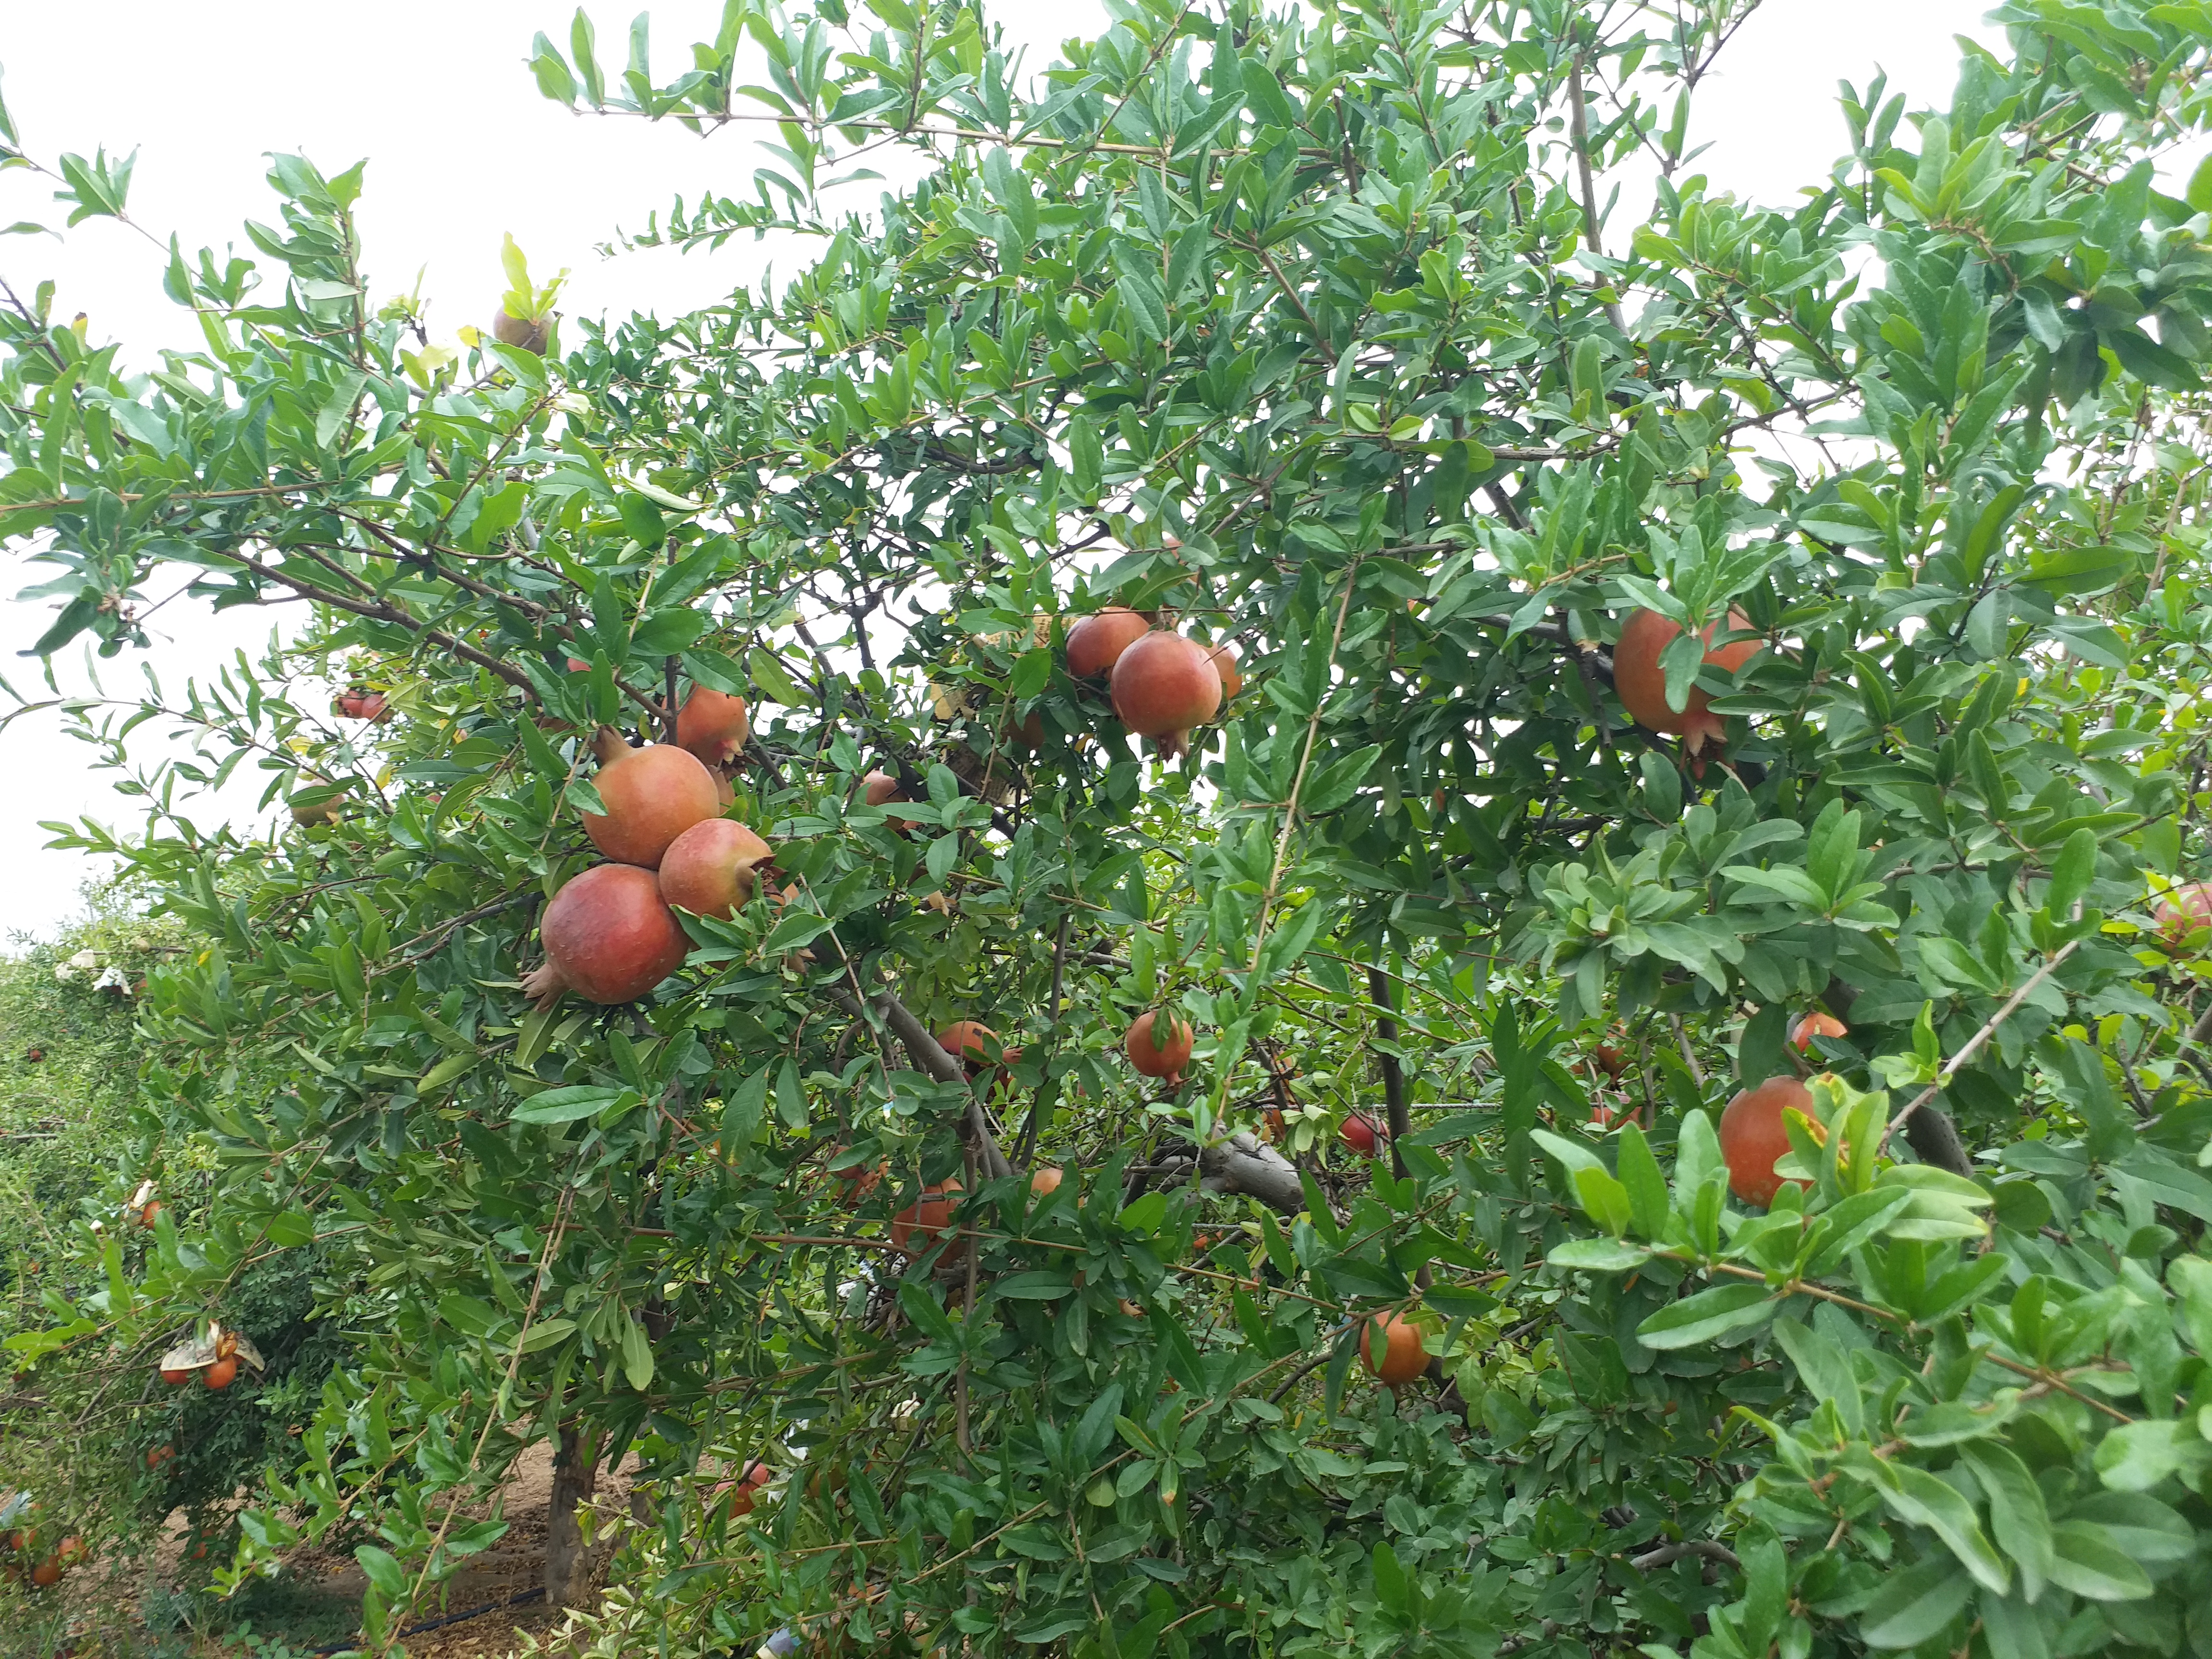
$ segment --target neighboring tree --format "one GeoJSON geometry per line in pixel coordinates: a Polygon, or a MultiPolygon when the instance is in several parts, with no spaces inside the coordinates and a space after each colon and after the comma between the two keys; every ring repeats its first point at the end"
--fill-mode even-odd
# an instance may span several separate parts
{"type": "MultiPolygon", "coordinates": [[[[122,858],[199,947],[152,978],[148,1081],[223,1174],[204,1212],[27,1344],[41,1369],[135,1382],[271,1251],[340,1261],[365,1343],[242,1525],[235,1582],[364,1522],[365,1647],[380,1654],[501,1522],[468,1518],[529,1443],[557,1444],[548,1590],[574,1601],[594,1569],[575,1512],[618,1459],[641,1478],[598,1651],[718,1652],[787,1628],[827,1652],[2212,1653],[2212,1289],[2203,813],[2209,172],[2172,197],[2154,164],[2203,129],[2212,27],[2198,5],[2008,5],[2008,56],[1970,50],[1948,112],[1845,88],[1850,155],[1785,211],[1747,206],[1687,170],[1688,99],[1748,5],[1426,7],[1133,3],[1026,91],[971,6],[730,4],[678,81],[653,82],[641,20],[616,91],[583,21],[532,65],[557,100],[777,137],[753,195],[682,203],[632,243],[710,248],[748,232],[818,237],[811,268],[689,318],[576,326],[514,261],[501,331],[438,348],[415,300],[374,307],[352,215],[365,176],[276,158],[281,224],[249,228],[257,257],[168,260],[207,346],[140,368],[26,302],[5,320],[0,533],[58,571],[45,651],[138,643],[150,584],[185,580],[221,605],[306,601],[288,651],[168,703],[74,704],[84,733],[149,769],[144,833],[64,838],[122,858]],[[189,823],[186,776],[142,741],[167,725],[285,805],[265,841],[189,823]],[[923,176],[853,217],[823,204],[835,176],[889,148],[923,176]],[[1117,604],[1158,624],[1099,681],[1072,623],[1117,604]],[[1658,179],[1650,224],[1607,227],[1614,179],[1658,179]]],[[[73,218],[125,217],[128,163],[58,161],[73,218]]]]}

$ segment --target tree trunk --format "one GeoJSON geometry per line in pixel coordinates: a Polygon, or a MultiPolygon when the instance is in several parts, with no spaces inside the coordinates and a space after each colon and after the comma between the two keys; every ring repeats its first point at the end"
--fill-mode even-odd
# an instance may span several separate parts
{"type": "Polygon", "coordinates": [[[598,1474],[598,1444],[573,1423],[559,1430],[548,1516],[544,1575],[547,1606],[556,1608],[580,1605],[587,1598],[591,1553],[584,1548],[577,1513],[579,1504],[594,1494],[598,1474]]]}

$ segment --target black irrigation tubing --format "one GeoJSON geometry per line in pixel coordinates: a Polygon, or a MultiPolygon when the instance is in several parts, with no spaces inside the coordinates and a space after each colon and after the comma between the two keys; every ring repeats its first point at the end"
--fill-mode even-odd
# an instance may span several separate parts
{"type": "MultiPolygon", "coordinates": [[[[507,1607],[534,1601],[544,1595],[544,1588],[541,1585],[520,1592],[503,1601],[497,1601],[410,1626],[398,1632],[396,1640],[470,1620],[507,1607]]],[[[347,1651],[355,1646],[355,1638],[349,1638],[311,1650],[319,1658],[347,1651]]]]}

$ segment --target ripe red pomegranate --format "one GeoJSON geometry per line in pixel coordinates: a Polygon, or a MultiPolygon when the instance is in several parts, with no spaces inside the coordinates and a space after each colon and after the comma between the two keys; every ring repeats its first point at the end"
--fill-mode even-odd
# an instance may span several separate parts
{"type": "Polygon", "coordinates": [[[149,1200],[139,1212],[138,1220],[141,1227],[150,1230],[155,1227],[163,1207],[158,1200],[149,1200]]]}
{"type": "Polygon", "coordinates": [[[40,1588],[48,1588],[58,1583],[62,1574],[62,1565],[57,1558],[50,1556],[34,1565],[30,1575],[32,1583],[40,1588]]]}
{"type": "Polygon", "coordinates": [[[750,829],[733,820],[718,817],[701,821],[678,836],[662,857],[659,874],[660,895],[665,902],[706,916],[729,919],[752,897],[756,884],[756,867],[772,860],[773,849],[750,829]]]}
{"type": "Polygon", "coordinates": [[[1842,1037],[1848,1034],[1849,1028],[1843,1020],[1824,1011],[1816,1010],[1807,1014],[1796,1024],[1791,1034],[1791,1042],[1801,1054],[1808,1052],[1814,1037],[1842,1037]]]}
{"type": "Polygon", "coordinates": [[[1212,663],[1221,681],[1223,702],[1226,702],[1234,700],[1241,692],[1243,684],[1237,650],[1233,643],[1225,641],[1205,647],[1209,659],[1212,663]]]}
{"type": "Polygon", "coordinates": [[[1387,1133],[1376,1121],[1366,1114],[1355,1113],[1346,1117],[1340,1127],[1340,1138],[1346,1146],[1364,1157],[1374,1157],[1379,1146],[1388,1139],[1387,1133]]]}
{"type": "Polygon", "coordinates": [[[1150,631],[1150,623],[1139,613],[1123,607],[1110,606],[1077,620],[1066,635],[1069,675],[1079,679],[1094,678],[1109,672],[1127,648],[1150,631]]]}
{"type": "Polygon", "coordinates": [[[1222,704],[1222,678],[1204,647],[1179,635],[1161,631],[1146,634],[1123,651],[1114,665],[1109,691],[1115,714],[1131,731],[1155,739],[1159,754],[1170,759],[1185,752],[1190,729],[1212,720],[1222,704]]]}
{"type": "Polygon", "coordinates": [[[1425,1371],[1428,1363],[1419,1328],[1395,1314],[1373,1316],[1361,1329],[1360,1356],[1369,1370],[1388,1386],[1397,1387],[1411,1382],[1425,1371]],[[1382,1352],[1378,1359],[1370,1339],[1380,1335],[1382,1352]]]}
{"type": "Polygon", "coordinates": [[[2212,925],[2212,882],[2198,881],[2179,885],[2161,896],[2154,912],[2160,939],[2168,946],[2179,947],[2194,933],[2212,925]]]}
{"type": "Polygon", "coordinates": [[[677,714],[677,744],[710,765],[729,763],[743,749],[750,736],[748,704],[744,697],[720,692],[702,685],[696,685],[677,714]]]}
{"type": "Polygon", "coordinates": [[[368,691],[357,687],[340,696],[332,702],[333,712],[343,717],[382,723],[388,720],[389,711],[387,700],[384,694],[368,691]]]}
{"type": "Polygon", "coordinates": [[[1147,1012],[1133,1023],[1125,1036],[1124,1049],[1133,1066],[1144,1076],[1176,1080],[1190,1061],[1195,1036],[1192,1027],[1170,1010],[1147,1012]],[[1163,1025],[1158,1018],[1164,1012],[1166,1018],[1163,1025]]]}
{"type": "Polygon", "coordinates": [[[146,1455],[145,1464],[149,1469],[157,1468],[175,1457],[176,1452],[173,1446],[161,1445],[150,1449],[146,1455]]]}
{"type": "Polygon", "coordinates": [[[732,1519],[741,1518],[753,1512],[757,1492],[769,1484],[774,1473],[764,1462],[756,1460],[748,1465],[740,1480],[732,1488],[728,1512],[732,1519]]]}
{"type": "Polygon", "coordinates": [[[201,1376],[204,1386],[210,1390],[220,1390],[227,1389],[235,1378],[239,1367],[237,1359],[234,1357],[221,1358],[204,1370],[201,1376]]]}
{"type": "Polygon", "coordinates": [[[890,1239],[894,1247],[914,1257],[922,1255],[938,1240],[953,1231],[953,1217],[962,1188],[957,1178],[949,1180],[924,1188],[920,1200],[893,1215],[890,1227],[890,1239]]]}
{"type": "Polygon", "coordinates": [[[1601,1100],[1593,1104],[1591,1120],[1600,1128],[1607,1128],[1616,1121],[1626,1122],[1633,1121],[1641,1126],[1644,1121],[1641,1106],[1631,1107],[1624,1101],[1615,1104],[1601,1100]]]}
{"type": "MultiPolygon", "coordinates": [[[[1660,665],[1661,653],[1681,631],[1679,625],[1657,612],[1639,609],[1624,626],[1613,653],[1614,689],[1632,717],[1651,732],[1683,733],[1686,750],[1695,756],[1707,741],[1718,742],[1724,735],[1724,720],[1710,713],[1710,699],[1703,690],[1692,687],[1685,708],[1678,714],[1667,703],[1665,675],[1660,665]]],[[[1734,672],[1763,647],[1761,641],[1747,638],[1708,649],[1703,664],[1734,672]]],[[[1747,630],[1752,624],[1740,611],[1729,611],[1726,625],[1732,630],[1747,630]]],[[[1709,623],[1702,636],[1709,642],[1719,626],[1709,623]]]]}
{"type": "Polygon", "coordinates": [[[608,864],[586,870],[563,886],[545,909],[540,932],[548,960],[522,981],[525,992],[539,1007],[550,1007],[565,988],[602,1006],[629,1002],[643,996],[681,966],[689,951],[688,940],[663,897],[654,872],[631,865],[608,864]]]}
{"type": "Polygon", "coordinates": [[[1600,1042],[1593,1047],[1592,1056],[1597,1066],[1609,1077],[1616,1079],[1620,1077],[1628,1066],[1627,1059],[1619,1047],[1600,1042]]]}
{"type": "Polygon", "coordinates": [[[970,1079],[993,1070],[1002,1075],[1006,1068],[1019,1062],[1024,1050],[1018,1046],[1000,1048],[1004,1063],[994,1067],[986,1038],[995,1043],[999,1036],[993,1029],[975,1021],[963,1020],[935,1034],[939,1044],[950,1055],[960,1060],[970,1079]]]}
{"type": "Polygon", "coordinates": [[[1721,1117],[1718,1137],[1734,1194],[1745,1203],[1768,1206],[1785,1180],[1775,1172],[1775,1164],[1791,1150],[1784,1122],[1784,1111],[1793,1109],[1812,1116],[1813,1103],[1808,1089],[1794,1076],[1770,1078],[1755,1087],[1741,1091],[1729,1101],[1721,1117]]]}
{"type": "MultiPolygon", "coordinates": [[[[863,779],[864,798],[868,805],[881,806],[909,800],[896,777],[880,771],[871,771],[863,779]]],[[[917,821],[914,817],[887,811],[885,817],[890,825],[902,834],[917,821]]]]}
{"type": "Polygon", "coordinates": [[[584,813],[585,829],[603,855],[617,863],[657,868],[666,849],[683,831],[719,813],[714,777],[696,757],[677,746],[658,744],[624,752],[601,766],[593,781],[608,812],[604,816],[584,813]]]}
{"type": "Polygon", "coordinates": [[[1033,1172],[1030,1182],[1033,1194],[1041,1198],[1056,1191],[1061,1184],[1064,1177],[1062,1170],[1056,1166],[1041,1166],[1033,1172]]]}
{"type": "Polygon", "coordinates": [[[162,1368],[160,1371],[161,1380],[165,1383],[173,1386],[184,1384],[191,1380],[193,1373],[190,1368],[162,1368]]]}

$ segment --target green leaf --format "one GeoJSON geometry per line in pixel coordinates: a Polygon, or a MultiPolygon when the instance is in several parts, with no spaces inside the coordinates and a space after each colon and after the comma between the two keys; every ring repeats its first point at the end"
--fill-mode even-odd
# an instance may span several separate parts
{"type": "Polygon", "coordinates": [[[598,1085],[572,1085],[540,1091],[514,1109],[509,1121],[520,1123],[547,1125],[563,1124],[595,1115],[618,1102],[630,1091],[623,1089],[598,1085]]]}
{"type": "Polygon", "coordinates": [[[2111,1602],[2140,1600],[2152,1595],[2154,1586],[2149,1577],[2103,1527],[2089,1522],[2066,1520],[2053,1528],[2050,1579],[2058,1586],[2087,1600],[2111,1602]]]}
{"type": "Polygon", "coordinates": [[[2097,1446],[2094,1464],[2106,1486],[2118,1492],[2143,1492],[2174,1474],[2188,1481],[2212,1464],[2212,1449],[2197,1432],[2193,1416],[2185,1419],[2144,1419],[2121,1425],[2107,1434],[2097,1446]]]}
{"type": "Polygon", "coordinates": [[[1927,1527],[1936,1534],[1976,1581],[1994,1593],[2003,1594],[2010,1582],[2009,1569],[1982,1529],[1974,1507],[1955,1486],[1915,1466],[1869,1455],[1849,1467],[1876,1488],[1891,1510],[1904,1521],[1927,1527]]]}
{"type": "Polygon", "coordinates": [[[1547,1255],[1547,1261],[1556,1267],[1598,1272],[1617,1272],[1639,1267],[1650,1259],[1650,1251],[1644,1247],[1613,1238],[1573,1239],[1553,1248],[1547,1255]]]}
{"type": "Polygon", "coordinates": [[[1762,1323],[1773,1317],[1783,1301],[1761,1285],[1747,1282],[1717,1285],[1668,1304],[1644,1321],[1637,1328],[1637,1338],[1646,1346],[1667,1351],[1707,1343],[1731,1332],[1762,1323]]]}
{"type": "Polygon", "coordinates": [[[2021,1592],[2031,1603],[2038,1599],[2051,1574],[2053,1552],[2051,1526],[2041,1487],[2021,1458],[2008,1447],[1997,1442],[1978,1441],[1963,1446],[1960,1456],[1975,1474],[1989,1497],[1991,1529],[1996,1542],[2021,1570],[2021,1592]]]}
{"type": "Polygon", "coordinates": [[[388,1552],[374,1545],[364,1544],[356,1547],[354,1553],[356,1559],[371,1584],[389,1601],[397,1601],[404,1595],[406,1588],[405,1572],[398,1560],[388,1552]]]}
{"type": "Polygon", "coordinates": [[[623,1359],[625,1376],[633,1391],[642,1392],[650,1385],[654,1373],[654,1362],[648,1337],[641,1321],[634,1317],[624,1317],[623,1334],[623,1359]]]}
{"type": "Polygon", "coordinates": [[[1908,1571],[1893,1576],[1883,1583],[1876,1613],[1861,1621],[1859,1635],[1869,1646],[1880,1650],[1917,1649],[1947,1630],[1974,1594],[1974,1580],[1955,1570],[1948,1560],[1930,1558],[1908,1571]]]}
{"type": "Polygon", "coordinates": [[[816,701],[801,689],[775,653],[757,647],[748,653],[747,665],[750,681],[762,693],[779,703],[790,708],[808,708],[816,701]]]}
{"type": "Polygon", "coordinates": [[[1663,1235],[1670,1212],[1664,1176],[1641,1127],[1632,1121],[1620,1129],[1617,1158],[1619,1177],[1626,1192],[1633,1226],[1639,1236],[1656,1241],[1663,1235]]]}

